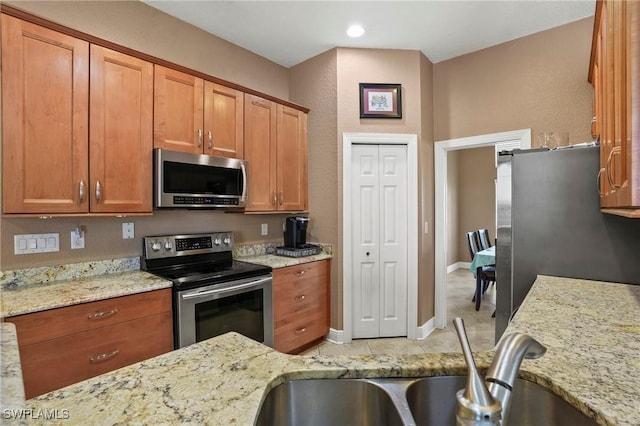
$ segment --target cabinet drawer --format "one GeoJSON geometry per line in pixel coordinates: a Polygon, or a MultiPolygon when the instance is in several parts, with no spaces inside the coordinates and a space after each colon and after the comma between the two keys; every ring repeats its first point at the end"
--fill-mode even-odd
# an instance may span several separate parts
{"type": "Polygon", "coordinates": [[[6,321],[16,324],[19,347],[38,343],[83,331],[90,330],[163,312],[171,311],[171,289],[163,289],[154,291],[125,296],[49,310],[35,313],[16,316],[7,318],[6,321]]]}
{"type": "Polygon", "coordinates": [[[158,314],[120,323],[96,330],[86,331],[48,341],[20,347],[20,353],[26,398],[30,398],[107,372],[173,350],[171,311],[158,314]]]}
{"type": "Polygon", "coordinates": [[[328,259],[323,261],[319,261],[301,264],[283,268],[278,268],[273,270],[273,274],[274,282],[279,281],[285,282],[286,281],[306,279],[320,275],[329,275],[329,263],[328,259]]]}
{"type": "Polygon", "coordinates": [[[274,320],[277,326],[278,321],[290,315],[296,314],[311,309],[316,309],[326,304],[327,292],[327,275],[320,275],[302,280],[281,283],[276,281],[273,291],[274,309],[274,320]]]}
{"type": "Polygon", "coordinates": [[[299,318],[277,328],[274,335],[275,349],[284,353],[290,352],[326,335],[329,327],[328,322],[328,317],[325,311],[316,310],[309,314],[303,315],[299,318]]]}

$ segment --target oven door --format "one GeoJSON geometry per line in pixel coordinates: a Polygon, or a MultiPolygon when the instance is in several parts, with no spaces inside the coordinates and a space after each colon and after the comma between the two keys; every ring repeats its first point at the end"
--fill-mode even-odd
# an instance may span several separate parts
{"type": "Polygon", "coordinates": [[[230,331],[234,331],[267,345],[273,348],[272,276],[268,275],[240,280],[181,291],[176,291],[174,295],[175,313],[175,345],[176,349],[220,335],[230,331]]]}

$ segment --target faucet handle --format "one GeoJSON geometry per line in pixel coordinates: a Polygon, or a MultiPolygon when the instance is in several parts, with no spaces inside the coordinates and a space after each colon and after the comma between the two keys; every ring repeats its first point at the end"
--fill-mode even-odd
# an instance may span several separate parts
{"type": "Polygon", "coordinates": [[[471,350],[462,318],[457,317],[453,321],[454,327],[456,331],[468,369],[468,374],[467,383],[465,388],[457,392],[457,415],[459,424],[463,424],[465,420],[470,420],[484,422],[481,424],[499,424],[501,416],[501,404],[493,398],[477,370],[471,350]]]}

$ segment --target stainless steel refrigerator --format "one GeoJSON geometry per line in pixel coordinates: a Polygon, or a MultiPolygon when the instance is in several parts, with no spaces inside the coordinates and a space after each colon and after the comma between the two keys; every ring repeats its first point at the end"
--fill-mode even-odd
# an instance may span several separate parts
{"type": "Polygon", "coordinates": [[[538,275],[548,275],[634,284],[640,284],[640,220],[600,213],[597,180],[599,165],[599,146],[589,146],[554,150],[531,150],[502,153],[498,156],[496,200],[497,206],[496,281],[496,340],[501,336],[513,312],[519,307],[538,275]]]}

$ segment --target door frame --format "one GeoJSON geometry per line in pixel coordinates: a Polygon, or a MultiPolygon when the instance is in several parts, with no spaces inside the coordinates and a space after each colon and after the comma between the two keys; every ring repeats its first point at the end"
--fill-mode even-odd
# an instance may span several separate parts
{"type": "Polygon", "coordinates": [[[435,142],[434,147],[435,202],[435,290],[435,302],[434,311],[436,328],[445,328],[447,320],[447,290],[446,286],[447,266],[447,219],[446,214],[447,184],[447,153],[451,151],[490,146],[496,146],[496,153],[502,150],[531,149],[531,128],[518,130],[435,142]]]}
{"type": "Polygon", "coordinates": [[[341,343],[348,343],[352,341],[353,320],[352,315],[352,242],[351,175],[350,171],[352,155],[352,145],[358,144],[377,145],[407,145],[407,213],[408,217],[407,238],[407,302],[407,338],[416,339],[419,333],[418,320],[418,214],[418,147],[416,134],[368,133],[343,133],[343,139],[342,160],[343,224],[342,230],[343,234],[343,330],[341,343]]]}

